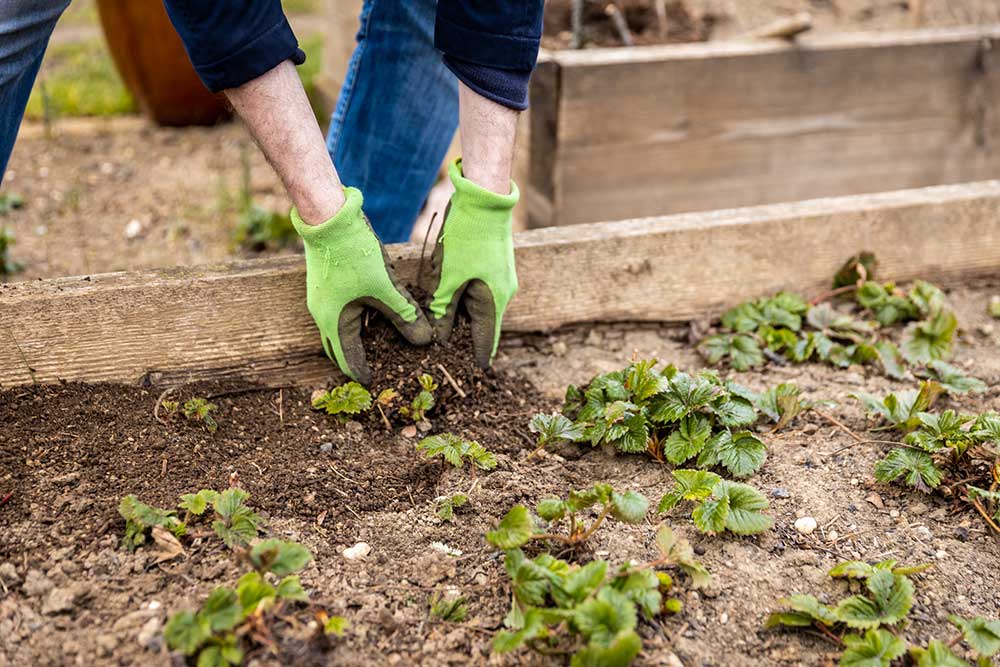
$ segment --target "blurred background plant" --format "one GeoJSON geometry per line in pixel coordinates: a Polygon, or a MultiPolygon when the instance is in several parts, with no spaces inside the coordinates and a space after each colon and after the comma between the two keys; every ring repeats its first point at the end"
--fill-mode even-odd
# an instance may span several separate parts
{"type": "Polygon", "coordinates": [[[20,195],[13,193],[0,193],[0,280],[23,269],[22,265],[12,260],[10,256],[10,248],[14,242],[14,235],[7,229],[4,219],[10,210],[22,207],[25,202],[20,195]]]}

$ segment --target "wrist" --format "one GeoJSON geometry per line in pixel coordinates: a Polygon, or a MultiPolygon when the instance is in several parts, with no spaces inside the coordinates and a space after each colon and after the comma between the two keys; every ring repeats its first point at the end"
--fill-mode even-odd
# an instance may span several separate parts
{"type": "Polygon", "coordinates": [[[363,199],[361,192],[355,188],[344,188],[341,192],[341,200],[339,204],[318,204],[310,203],[311,208],[307,214],[297,206],[292,208],[290,216],[294,227],[302,238],[307,242],[323,243],[341,238],[352,229],[357,227],[356,222],[364,222],[362,213],[363,199]]]}

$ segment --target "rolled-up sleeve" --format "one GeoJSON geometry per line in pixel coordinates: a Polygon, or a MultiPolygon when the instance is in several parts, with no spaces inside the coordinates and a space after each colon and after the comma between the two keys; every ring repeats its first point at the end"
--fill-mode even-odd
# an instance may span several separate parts
{"type": "Polygon", "coordinates": [[[435,46],[447,56],[461,61],[494,68],[512,70],[533,70],[537,58],[542,30],[543,0],[438,0],[435,30],[435,46]]]}
{"type": "Polygon", "coordinates": [[[284,14],[279,0],[164,0],[168,14],[183,42],[194,67],[206,87],[215,92],[239,86],[263,74],[287,59],[298,65],[305,61],[305,56],[284,14]]]}

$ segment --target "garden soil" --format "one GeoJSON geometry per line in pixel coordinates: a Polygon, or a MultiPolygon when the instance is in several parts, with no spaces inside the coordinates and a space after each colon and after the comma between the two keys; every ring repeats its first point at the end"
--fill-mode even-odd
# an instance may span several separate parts
{"type": "MultiPolygon", "coordinates": [[[[585,383],[593,374],[620,368],[636,354],[694,368],[702,365],[689,342],[690,328],[604,325],[568,330],[552,336],[508,337],[491,374],[474,370],[465,337],[448,348],[409,349],[379,324],[368,331],[376,389],[394,388],[407,400],[417,392],[417,375],[430,372],[440,384],[427,433],[451,432],[478,441],[498,455],[497,470],[476,475],[422,459],[399,414],[390,408],[388,430],[377,410],[350,424],[311,409],[308,389],[254,389],[234,383],[178,387],[166,400],[206,396],[218,405],[216,434],[157,408],[161,391],[110,385],[15,386],[0,393],[0,665],[179,665],[162,644],[162,627],[170,613],[194,607],[217,585],[233,585],[241,572],[237,559],[212,535],[186,541],[183,556],[157,563],[152,547],[130,553],[119,547],[124,526],[116,505],[128,492],[153,505],[171,506],[181,494],[236,483],[251,493],[249,504],[266,515],[268,535],[303,542],[315,557],[302,581],[318,606],[351,619],[344,639],[310,640],[308,609],[278,627],[276,652],[252,652],[249,665],[559,665],[559,660],[524,654],[490,657],[489,643],[510,603],[501,557],[482,537],[510,507],[602,481],[658,499],[668,486],[668,469],[648,458],[567,445],[528,460],[534,442],[526,426],[535,411],[556,409],[566,383],[585,383]],[[428,600],[436,593],[464,595],[470,614],[462,623],[445,623],[428,615],[428,600]],[[435,497],[467,491],[471,501],[448,524],[435,517],[435,497]],[[360,541],[372,546],[367,557],[349,561],[342,552],[360,541]],[[446,367],[465,397],[446,381],[438,365],[446,367]]],[[[654,556],[653,534],[662,519],[689,538],[715,578],[711,587],[695,592],[678,576],[683,612],[640,627],[645,647],[636,665],[736,666],[832,664],[833,647],[817,635],[762,630],[762,622],[780,596],[809,591],[833,601],[846,590],[825,573],[843,559],[892,559],[934,566],[917,576],[910,640],[951,637],[946,615],[1000,617],[1000,546],[975,513],[959,502],[875,483],[871,470],[886,446],[858,443],[842,428],[811,411],[778,433],[763,432],[769,460],[749,482],[769,495],[775,528],[757,537],[701,536],[681,509],[638,526],[607,524],[577,556],[644,561],[654,556]],[[815,533],[800,536],[791,525],[807,514],[819,522],[815,533]]],[[[885,379],[868,369],[776,366],[733,376],[754,389],[795,380],[810,399],[835,401],[824,412],[866,441],[880,439],[849,394],[860,389],[879,394],[913,385],[885,379]]],[[[956,363],[990,385],[986,393],[944,403],[970,412],[1000,408],[1000,333],[984,312],[1000,281],[983,281],[949,291],[964,331],[956,363]]]]}

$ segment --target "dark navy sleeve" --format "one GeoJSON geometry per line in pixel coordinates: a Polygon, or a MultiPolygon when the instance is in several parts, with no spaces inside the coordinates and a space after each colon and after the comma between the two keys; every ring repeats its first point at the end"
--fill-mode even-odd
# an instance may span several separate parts
{"type": "Polygon", "coordinates": [[[478,94],[513,110],[522,111],[528,108],[528,89],[532,69],[504,69],[475,64],[446,55],[443,59],[445,64],[461,81],[478,94]]]}
{"type": "Polygon", "coordinates": [[[284,14],[279,0],[164,0],[168,14],[183,42],[194,67],[204,84],[213,92],[239,86],[265,73],[285,60],[290,60],[297,65],[305,62],[305,56],[284,14]]]}
{"type": "Polygon", "coordinates": [[[535,66],[542,32],[543,0],[438,0],[435,30],[435,46],[451,59],[502,70],[531,71],[535,66]]]}

